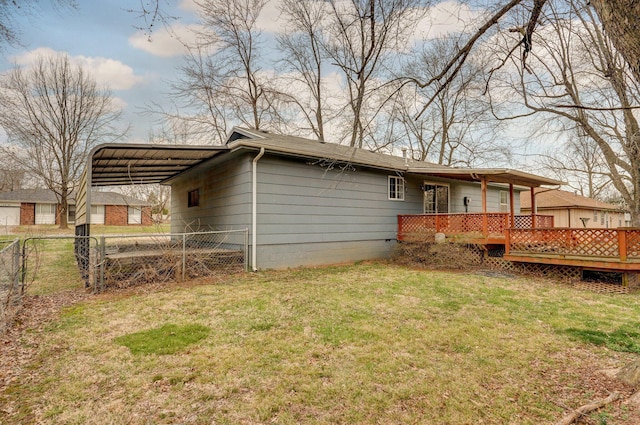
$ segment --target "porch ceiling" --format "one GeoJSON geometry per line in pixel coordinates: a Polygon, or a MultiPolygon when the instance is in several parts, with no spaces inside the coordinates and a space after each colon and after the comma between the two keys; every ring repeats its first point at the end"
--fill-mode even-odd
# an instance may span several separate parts
{"type": "Polygon", "coordinates": [[[112,186],[134,184],[142,184],[161,183],[218,154],[229,150],[226,146],[159,145],[131,144],[105,144],[95,148],[90,155],[91,171],[91,186],[112,186]]]}
{"type": "Polygon", "coordinates": [[[528,187],[538,187],[544,185],[563,185],[565,182],[520,171],[508,169],[444,169],[440,170],[416,169],[409,168],[408,172],[411,173],[470,181],[480,181],[485,178],[488,182],[493,182],[518,185],[528,187]]]}

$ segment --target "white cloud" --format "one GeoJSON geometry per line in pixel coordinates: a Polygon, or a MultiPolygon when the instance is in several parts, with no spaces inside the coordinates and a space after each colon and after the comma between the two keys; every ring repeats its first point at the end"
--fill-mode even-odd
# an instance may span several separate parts
{"type": "Polygon", "coordinates": [[[272,0],[267,3],[261,12],[256,23],[259,29],[265,32],[272,33],[281,33],[285,31],[284,19],[282,17],[280,2],[279,0],[272,0]]]}
{"type": "Polygon", "coordinates": [[[465,32],[473,22],[478,22],[481,18],[483,11],[475,11],[470,8],[469,5],[455,0],[449,0],[441,2],[430,8],[424,18],[418,23],[413,39],[431,39],[441,37],[453,33],[465,32]]]}
{"type": "Polygon", "coordinates": [[[164,57],[180,56],[188,52],[184,44],[192,44],[196,39],[198,26],[194,25],[174,25],[167,28],[160,29],[151,35],[151,39],[142,31],[138,31],[129,38],[130,45],[137,49],[142,50],[155,56],[164,57]]]}
{"type": "MultiPolygon", "coordinates": [[[[256,22],[257,27],[261,30],[268,33],[281,33],[285,31],[281,14],[281,0],[270,0],[264,6],[256,22]]],[[[179,4],[180,9],[190,13],[196,14],[200,11],[200,7],[196,4],[194,0],[181,0],[179,4]]]]}
{"type": "Polygon", "coordinates": [[[195,2],[194,0],[181,0],[179,3],[179,8],[185,11],[191,12],[194,13],[199,11],[199,7],[195,2]]]}
{"type": "MultiPolygon", "coordinates": [[[[141,76],[136,76],[132,68],[125,64],[117,60],[100,57],[74,56],[69,56],[70,62],[75,65],[79,65],[91,75],[99,85],[104,85],[113,90],[126,90],[131,88],[143,80],[141,76]]],[[[15,63],[24,67],[29,67],[33,65],[39,57],[43,57],[61,55],[66,53],[43,47],[32,50],[12,58],[15,63]]]]}

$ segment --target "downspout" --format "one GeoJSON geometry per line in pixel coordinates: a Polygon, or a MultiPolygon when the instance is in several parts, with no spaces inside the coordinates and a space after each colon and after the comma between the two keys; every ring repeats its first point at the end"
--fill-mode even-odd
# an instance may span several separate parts
{"type": "Polygon", "coordinates": [[[259,152],[257,156],[253,159],[252,164],[252,269],[254,272],[257,271],[257,266],[256,268],[257,260],[257,209],[257,163],[262,156],[264,155],[265,151],[264,147],[261,147],[259,152]]]}

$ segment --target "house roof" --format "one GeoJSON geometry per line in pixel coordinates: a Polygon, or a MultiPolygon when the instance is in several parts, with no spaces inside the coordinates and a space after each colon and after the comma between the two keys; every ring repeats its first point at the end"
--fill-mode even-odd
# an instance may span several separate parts
{"type": "Polygon", "coordinates": [[[236,127],[232,131],[224,146],[122,144],[107,144],[96,147],[90,155],[91,173],[91,186],[103,186],[156,183],[163,183],[193,167],[217,155],[242,149],[259,150],[263,148],[270,153],[321,161],[332,161],[393,171],[473,181],[480,181],[483,177],[492,182],[509,183],[531,187],[543,185],[559,185],[564,182],[515,170],[505,169],[472,169],[452,168],[436,164],[357,148],[298,137],[236,127]]]}
{"type": "MultiPolygon", "coordinates": [[[[608,210],[612,211],[621,209],[617,206],[594,199],[578,195],[567,191],[556,189],[535,188],[534,191],[536,198],[536,207],[538,210],[545,209],[579,209],[608,210]]],[[[522,195],[520,201],[521,209],[531,209],[531,197],[528,195],[522,195]]]]}
{"type": "MultiPolygon", "coordinates": [[[[47,189],[24,189],[10,192],[0,192],[0,201],[6,202],[27,203],[44,203],[55,204],[58,202],[54,192],[47,189]]],[[[139,206],[146,206],[151,204],[141,200],[114,192],[92,191],[92,196],[93,204],[98,205],[116,205],[139,206]]],[[[71,204],[75,204],[75,195],[71,194],[69,201],[71,204]]]]}
{"type": "Polygon", "coordinates": [[[531,187],[536,187],[542,185],[562,185],[561,181],[511,169],[465,168],[452,168],[424,161],[417,161],[410,159],[347,146],[327,143],[296,137],[240,128],[236,128],[234,132],[227,142],[227,146],[233,149],[252,147],[258,149],[264,147],[266,151],[275,152],[292,156],[327,159],[337,161],[342,161],[347,163],[410,173],[472,181],[480,181],[483,177],[492,182],[509,183],[531,187]]]}

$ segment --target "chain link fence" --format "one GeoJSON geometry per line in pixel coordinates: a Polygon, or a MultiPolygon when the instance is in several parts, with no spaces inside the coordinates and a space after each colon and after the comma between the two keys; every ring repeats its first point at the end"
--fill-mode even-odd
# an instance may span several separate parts
{"type": "Polygon", "coordinates": [[[171,281],[181,281],[200,277],[221,276],[248,270],[248,229],[230,231],[216,231],[174,234],[137,234],[97,236],[54,236],[30,237],[23,240],[0,241],[0,335],[4,333],[20,307],[23,295],[46,295],[57,292],[85,287],[95,292],[101,292],[109,288],[121,288],[138,285],[171,281]]]}
{"type": "Polygon", "coordinates": [[[22,252],[21,281],[25,292],[32,295],[46,295],[64,290],[76,289],[83,286],[90,287],[97,278],[96,264],[99,251],[97,238],[86,236],[38,236],[26,238],[22,243],[22,252]]]}
{"type": "Polygon", "coordinates": [[[96,282],[96,292],[112,287],[120,288],[148,283],[157,283],[175,280],[180,281],[201,277],[246,271],[248,266],[248,229],[241,230],[170,234],[153,234],[101,236],[99,240],[100,252],[99,257],[99,276],[96,282]]]}
{"type": "Polygon", "coordinates": [[[0,336],[4,333],[18,310],[22,300],[22,289],[20,283],[20,241],[17,239],[13,241],[0,241],[0,336]]]}

